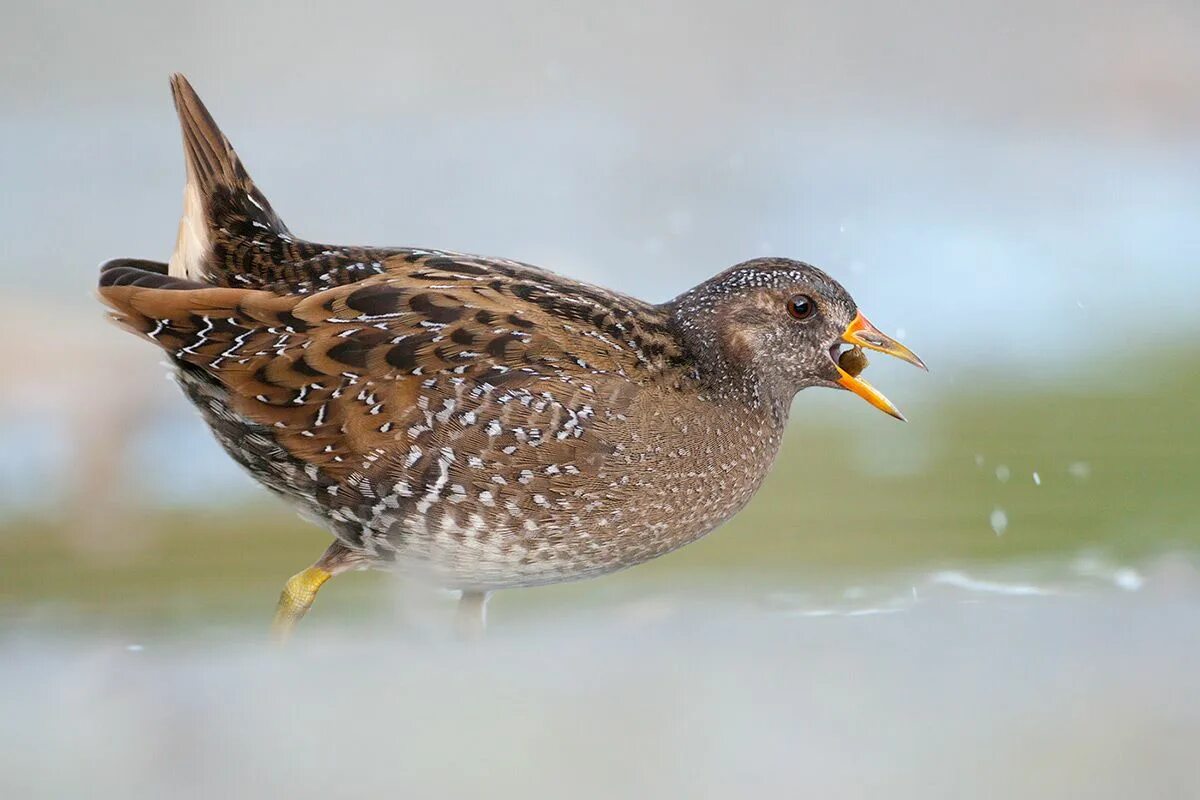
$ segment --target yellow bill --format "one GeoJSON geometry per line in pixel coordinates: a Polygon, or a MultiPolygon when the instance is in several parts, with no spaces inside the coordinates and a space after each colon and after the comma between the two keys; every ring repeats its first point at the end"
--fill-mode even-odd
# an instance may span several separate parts
{"type": "MultiPolygon", "coordinates": [[[[865,318],[862,314],[858,313],[843,334],[842,341],[851,345],[881,352],[898,358],[926,370],[926,366],[922,360],[906,347],[880,331],[865,318]]],[[[858,376],[850,374],[838,366],[839,377],[837,383],[861,397],[876,408],[904,422],[905,417],[893,403],[864,379],[858,376]]]]}

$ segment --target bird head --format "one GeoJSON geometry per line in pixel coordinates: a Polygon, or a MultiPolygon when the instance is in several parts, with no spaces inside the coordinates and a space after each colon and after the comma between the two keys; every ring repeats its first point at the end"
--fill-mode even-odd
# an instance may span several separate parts
{"type": "Polygon", "coordinates": [[[860,376],[867,363],[863,349],[886,353],[926,370],[924,363],[906,347],[877,329],[859,310],[850,294],[826,273],[810,265],[786,259],[767,258],[739,263],[671,302],[673,319],[706,377],[719,388],[752,393],[786,408],[797,391],[814,385],[849,390],[880,410],[902,421],[904,416],[885,396],[860,376]]]}

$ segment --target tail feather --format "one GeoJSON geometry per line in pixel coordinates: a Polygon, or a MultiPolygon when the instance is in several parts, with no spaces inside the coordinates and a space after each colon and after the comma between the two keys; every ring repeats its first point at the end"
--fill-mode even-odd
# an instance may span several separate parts
{"type": "Polygon", "coordinates": [[[130,259],[117,259],[102,265],[99,292],[102,301],[109,306],[111,318],[124,328],[154,341],[175,358],[208,369],[214,369],[213,364],[232,359],[226,351],[237,334],[243,337],[237,340],[238,358],[243,364],[251,357],[258,359],[267,355],[282,355],[280,347],[266,348],[264,341],[287,342],[287,338],[295,339],[308,326],[290,313],[303,297],[276,295],[266,291],[215,286],[170,276],[161,262],[130,259]]]}
{"type": "Polygon", "coordinates": [[[242,230],[252,235],[265,232],[287,235],[287,228],[255,185],[232,147],[186,78],[178,73],[171,77],[171,88],[182,131],[187,177],[184,193],[184,210],[180,222],[176,245],[167,270],[172,277],[211,282],[213,235],[215,229],[242,230]]]}

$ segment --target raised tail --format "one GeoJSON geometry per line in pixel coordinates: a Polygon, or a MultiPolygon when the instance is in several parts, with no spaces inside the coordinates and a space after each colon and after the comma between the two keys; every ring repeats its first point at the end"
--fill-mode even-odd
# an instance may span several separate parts
{"type": "Polygon", "coordinates": [[[255,185],[232,147],[186,78],[175,73],[170,80],[175,105],[181,125],[186,163],[186,182],[184,194],[184,210],[180,221],[176,245],[168,266],[169,276],[209,283],[224,283],[212,271],[221,269],[218,258],[214,258],[215,231],[223,230],[231,236],[252,239],[268,234],[288,236],[287,228],[255,185]]]}

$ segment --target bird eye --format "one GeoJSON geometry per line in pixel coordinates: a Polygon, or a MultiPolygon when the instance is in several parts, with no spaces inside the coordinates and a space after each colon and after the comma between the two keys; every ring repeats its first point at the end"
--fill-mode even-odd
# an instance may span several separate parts
{"type": "Polygon", "coordinates": [[[813,315],[816,309],[816,305],[812,299],[808,296],[799,294],[791,297],[787,302],[788,310],[791,316],[796,319],[801,320],[807,319],[813,315]]]}

